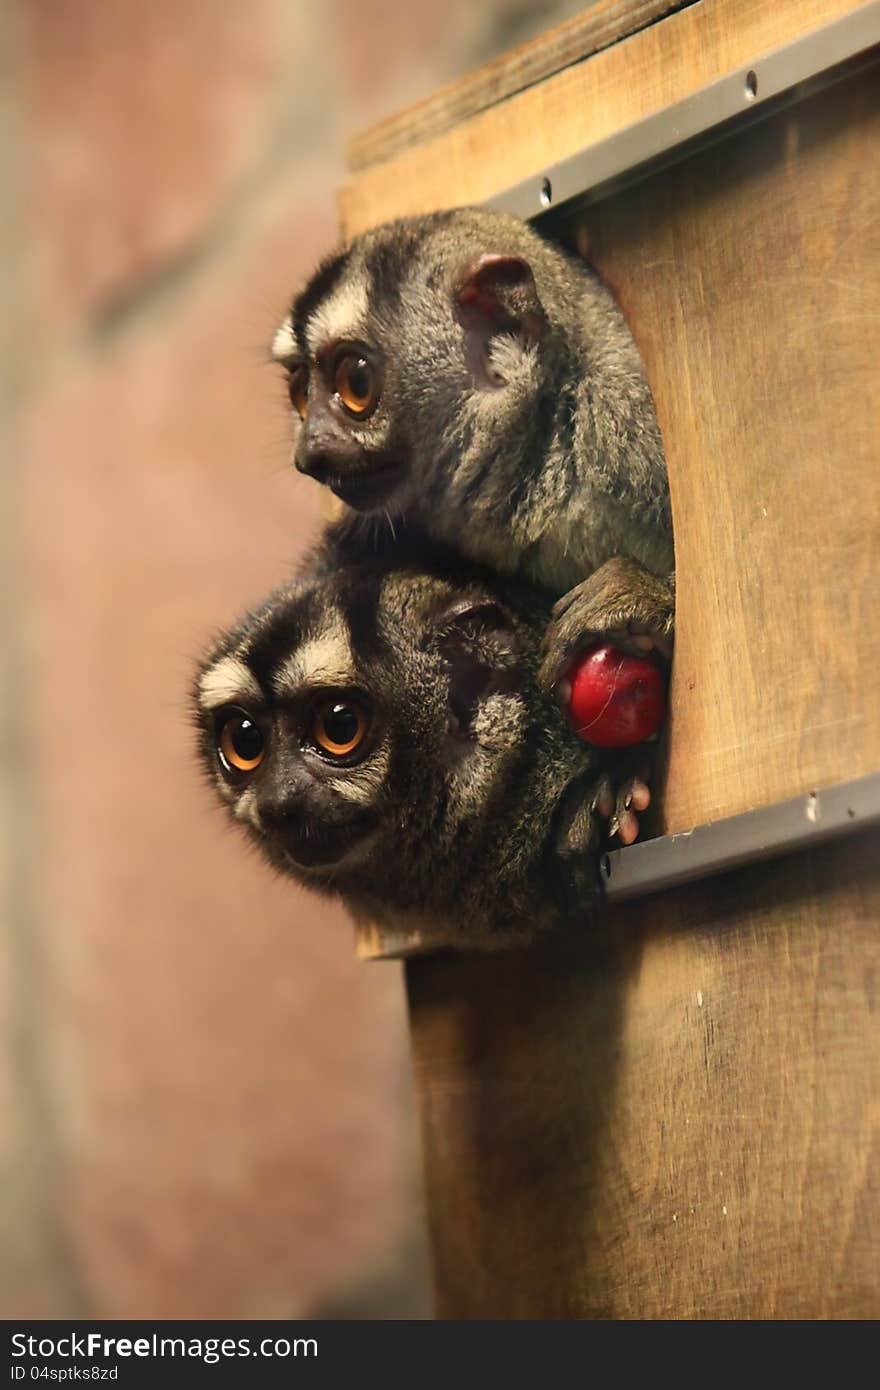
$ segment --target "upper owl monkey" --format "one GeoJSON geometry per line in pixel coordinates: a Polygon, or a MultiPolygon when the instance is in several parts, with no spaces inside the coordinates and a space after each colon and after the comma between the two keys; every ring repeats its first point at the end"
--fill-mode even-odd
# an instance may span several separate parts
{"type": "Polygon", "coordinates": [[[610,292],[587,266],[541,238],[528,224],[504,214],[475,208],[395,221],[369,231],[325,261],[299,296],[275,337],[272,356],[288,371],[291,400],[302,421],[295,452],[296,467],[330,486],[349,506],[362,513],[406,517],[501,573],[522,573],[565,597],[557,611],[544,676],[549,682],[584,635],[603,634],[624,642],[632,631],[671,632],[673,544],[667,477],[656,414],[636,346],[610,292]]]}

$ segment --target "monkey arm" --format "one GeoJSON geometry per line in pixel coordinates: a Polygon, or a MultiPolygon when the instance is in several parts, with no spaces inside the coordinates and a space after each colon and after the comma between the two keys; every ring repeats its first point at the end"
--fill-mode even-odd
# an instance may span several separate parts
{"type": "Polygon", "coordinates": [[[665,579],[654,575],[628,557],[613,557],[560,599],[553,609],[553,617],[544,640],[544,655],[538,678],[542,688],[549,690],[556,686],[565,669],[577,652],[602,641],[638,655],[655,648],[667,661],[671,656],[674,630],[675,594],[674,574],[665,579]]]}

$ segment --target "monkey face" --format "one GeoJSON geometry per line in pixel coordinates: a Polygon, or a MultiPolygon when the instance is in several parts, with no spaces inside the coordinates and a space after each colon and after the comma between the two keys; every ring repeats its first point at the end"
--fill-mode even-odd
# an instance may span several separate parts
{"type": "Polygon", "coordinates": [[[371,701],[358,690],[318,687],[290,691],[288,698],[272,703],[247,693],[213,711],[212,739],[218,780],[237,817],[262,834],[271,856],[296,873],[329,872],[348,858],[361,855],[369,846],[377,825],[377,808],[352,799],[365,782],[356,770],[381,742],[381,728],[371,701]]]}
{"type": "Polygon", "coordinates": [[[277,333],[272,354],[286,369],[291,401],[299,421],[294,457],[297,469],[326,484],[357,512],[419,515],[437,505],[446,510],[473,496],[475,476],[483,487],[509,494],[510,471],[536,427],[535,405],[549,328],[525,249],[541,245],[532,232],[514,219],[472,211],[395,222],[365,235],[321,267],[277,333]]]}
{"type": "Polygon", "coordinates": [[[411,442],[402,414],[397,408],[399,392],[399,359],[394,324],[385,323],[372,311],[363,266],[358,256],[346,250],[323,265],[276,334],[272,355],[286,370],[290,399],[298,421],[294,458],[297,469],[324,484],[356,511],[365,513],[399,511],[402,497],[406,495],[411,461],[411,442]]]}

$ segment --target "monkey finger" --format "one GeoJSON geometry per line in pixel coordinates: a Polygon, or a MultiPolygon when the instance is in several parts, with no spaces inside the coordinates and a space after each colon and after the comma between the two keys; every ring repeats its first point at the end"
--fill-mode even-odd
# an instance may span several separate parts
{"type": "Polygon", "coordinates": [[[631,807],[636,811],[645,811],[650,804],[651,800],[651,794],[650,789],[644,781],[639,778],[633,778],[631,783],[630,800],[631,807]]]}
{"type": "Polygon", "coordinates": [[[628,812],[639,812],[647,809],[651,799],[650,790],[646,783],[637,777],[631,777],[624,780],[617,789],[614,823],[618,824],[628,812]]]}
{"type": "Polygon", "coordinates": [[[623,781],[617,789],[613,816],[609,819],[609,833],[612,837],[616,834],[623,846],[630,844],[637,838],[639,829],[638,814],[646,810],[651,803],[651,793],[646,781],[637,775],[623,781]]]}
{"type": "Polygon", "coordinates": [[[607,821],[613,813],[615,808],[615,794],[610,781],[607,777],[603,777],[597,789],[593,802],[593,808],[598,816],[607,821]]]}
{"type": "Polygon", "coordinates": [[[621,637],[619,641],[614,641],[614,633],[609,637],[613,645],[622,645],[628,643],[636,652],[644,654],[654,651],[666,661],[671,661],[673,650],[673,640],[670,634],[657,631],[632,631],[628,637],[621,637]]]}
{"type": "Polygon", "coordinates": [[[561,704],[566,705],[571,693],[571,685],[565,681],[565,672],[577,651],[575,643],[570,647],[555,643],[550,649],[545,648],[546,653],[537,673],[537,683],[546,693],[555,693],[561,704]]]}
{"type": "Polygon", "coordinates": [[[623,846],[631,845],[637,839],[639,828],[638,819],[633,811],[626,811],[619,819],[617,834],[623,846]]]}
{"type": "Polygon", "coordinates": [[[544,657],[538,673],[538,683],[546,690],[556,689],[557,697],[565,704],[571,687],[563,688],[567,671],[578,654],[600,643],[606,643],[630,655],[643,656],[655,651],[664,662],[671,660],[673,645],[671,635],[656,631],[634,630],[628,626],[600,629],[594,625],[586,626],[580,621],[576,605],[567,595],[567,610],[560,610],[559,604],[554,611],[554,619],[545,634],[542,646],[544,657]]]}

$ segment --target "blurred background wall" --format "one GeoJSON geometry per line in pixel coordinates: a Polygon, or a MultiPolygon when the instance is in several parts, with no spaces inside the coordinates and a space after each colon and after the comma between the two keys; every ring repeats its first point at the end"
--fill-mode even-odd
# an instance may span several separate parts
{"type": "Polygon", "coordinates": [[[335,240],[333,199],[346,136],[581,8],[580,4],[411,0],[20,0],[0,7],[0,158],[4,175],[0,257],[0,333],[6,366],[0,403],[0,562],[6,599],[0,665],[0,1317],[145,1317],[426,1316],[428,1301],[401,979],[396,965],[357,965],[345,915],[274,879],[227,826],[197,776],[185,703],[194,657],[214,631],[288,575],[318,521],[318,488],[290,472],[286,392],[265,351],[292,291],[335,240]]]}

